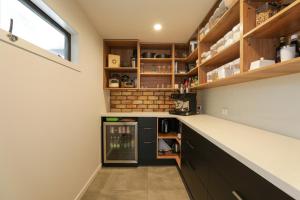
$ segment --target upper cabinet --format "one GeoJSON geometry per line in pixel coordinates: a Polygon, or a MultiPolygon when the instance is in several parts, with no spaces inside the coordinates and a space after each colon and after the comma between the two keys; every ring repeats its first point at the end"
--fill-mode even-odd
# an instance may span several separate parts
{"type": "Polygon", "coordinates": [[[192,89],[203,89],[216,87],[267,78],[286,75],[300,72],[300,60],[299,55],[293,55],[293,44],[298,43],[295,37],[300,36],[300,0],[283,0],[276,4],[270,3],[266,0],[219,0],[213,7],[203,21],[192,35],[188,42],[183,44],[171,43],[144,43],[137,40],[104,40],[104,89],[125,90],[131,89],[152,90],[176,90],[182,84],[189,82],[192,89]],[[109,66],[109,62],[115,58],[118,66],[109,66]]]}

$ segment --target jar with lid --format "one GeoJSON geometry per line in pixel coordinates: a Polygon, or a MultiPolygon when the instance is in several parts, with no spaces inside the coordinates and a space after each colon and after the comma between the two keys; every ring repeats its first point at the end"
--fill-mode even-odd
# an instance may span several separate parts
{"type": "Polygon", "coordinates": [[[284,37],[280,37],[280,43],[278,47],[276,49],[276,55],[275,62],[277,63],[281,61],[280,51],[282,47],[286,45],[286,38],[284,37]]]}
{"type": "Polygon", "coordinates": [[[299,50],[300,46],[298,40],[298,36],[297,34],[293,34],[291,37],[290,45],[293,46],[295,46],[295,57],[299,57],[300,55],[300,48],[299,50]]]}

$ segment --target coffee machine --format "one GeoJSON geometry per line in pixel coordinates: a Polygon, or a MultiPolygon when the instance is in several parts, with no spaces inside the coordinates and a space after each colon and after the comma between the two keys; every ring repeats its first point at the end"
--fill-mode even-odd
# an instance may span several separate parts
{"type": "Polygon", "coordinates": [[[169,111],[170,114],[181,115],[187,116],[188,115],[192,115],[196,114],[197,101],[196,98],[196,93],[173,93],[175,94],[171,94],[171,99],[175,101],[175,107],[174,109],[169,111]]]}

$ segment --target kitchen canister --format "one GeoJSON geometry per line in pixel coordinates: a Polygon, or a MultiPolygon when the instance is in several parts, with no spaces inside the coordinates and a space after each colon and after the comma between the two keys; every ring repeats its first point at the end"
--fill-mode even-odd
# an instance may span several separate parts
{"type": "Polygon", "coordinates": [[[281,48],[280,53],[281,61],[285,61],[295,58],[296,54],[296,46],[294,45],[288,45],[284,46],[281,48]]]}

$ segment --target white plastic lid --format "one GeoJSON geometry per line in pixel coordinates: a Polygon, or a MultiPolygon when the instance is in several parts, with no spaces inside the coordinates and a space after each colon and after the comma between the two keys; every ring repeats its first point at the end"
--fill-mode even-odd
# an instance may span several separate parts
{"type": "Polygon", "coordinates": [[[297,34],[293,34],[292,36],[291,34],[291,40],[298,39],[298,35],[297,34]]]}

